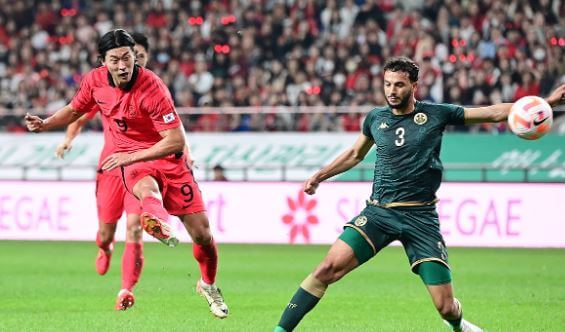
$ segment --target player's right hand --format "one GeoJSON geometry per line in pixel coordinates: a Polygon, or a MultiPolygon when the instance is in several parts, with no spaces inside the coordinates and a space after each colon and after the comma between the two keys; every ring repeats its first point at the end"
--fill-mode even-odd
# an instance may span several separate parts
{"type": "Polygon", "coordinates": [[[44,123],[43,119],[35,115],[32,115],[28,113],[26,113],[25,118],[26,128],[27,126],[28,131],[35,132],[39,132],[43,131],[44,123]]]}
{"type": "Polygon", "coordinates": [[[135,162],[133,156],[135,152],[131,153],[119,152],[111,155],[105,158],[101,163],[102,165],[100,171],[109,171],[118,167],[127,166],[135,162]]]}
{"type": "Polygon", "coordinates": [[[61,143],[56,147],[55,154],[55,156],[60,159],[64,159],[64,157],[65,153],[71,151],[72,147],[71,143],[66,141],[61,143]]]}
{"type": "Polygon", "coordinates": [[[316,191],[319,185],[319,182],[313,177],[304,182],[304,192],[308,194],[309,195],[313,195],[316,191]]]}

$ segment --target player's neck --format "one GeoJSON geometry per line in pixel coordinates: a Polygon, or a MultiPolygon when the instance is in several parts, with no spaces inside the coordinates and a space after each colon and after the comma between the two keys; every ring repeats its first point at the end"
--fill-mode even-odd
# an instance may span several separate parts
{"type": "Polygon", "coordinates": [[[406,115],[411,113],[414,111],[416,102],[414,98],[411,98],[405,106],[400,108],[395,108],[391,107],[392,113],[395,115],[406,115]]]}

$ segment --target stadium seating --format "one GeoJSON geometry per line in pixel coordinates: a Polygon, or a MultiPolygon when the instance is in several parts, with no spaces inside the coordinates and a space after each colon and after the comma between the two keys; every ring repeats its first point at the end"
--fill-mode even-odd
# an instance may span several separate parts
{"type": "MultiPolygon", "coordinates": [[[[189,129],[195,131],[357,131],[361,112],[350,114],[301,114],[293,112],[296,106],[339,106],[343,107],[381,105],[385,102],[381,87],[383,59],[393,55],[407,55],[417,60],[421,67],[419,99],[470,105],[510,102],[525,94],[546,94],[562,79],[565,42],[559,19],[564,13],[558,2],[467,2],[421,1],[422,5],[404,8],[392,1],[291,1],[287,2],[211,1],[82,1],[40,2],[35,6],[33,0],[15,0],[4,3],[0,17],[0,131],[21,132],[21,115],[30,109],[37,114],[53,112],[71,98],[83,74],[97,64],[96,43],[101,34],[115,27],[142,32],[149,37],[152,58],[149,67],[162,77],[170,89],[181,112],[188,106],[201,110],[186,115],[189,129]],[[221,115],[221,109],[233,106],[288,106],[288,114],[272,113],[260,116],[251,114],[221,115]],[[202,106],[218,107],[204,110],[202,106]]],[[[499,132],[506,130],[505,124],[474,126],[471,131],[499,132]]],[[[92,122],[89,129],[100,130],[100,123],[92,122]]],[[[462,131],[468,128],[453,128],[462,131]]]]}

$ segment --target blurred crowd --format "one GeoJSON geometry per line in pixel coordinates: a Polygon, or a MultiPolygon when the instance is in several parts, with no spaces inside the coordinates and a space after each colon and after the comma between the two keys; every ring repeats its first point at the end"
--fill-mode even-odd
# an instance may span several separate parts
{"type": "MultiPolygon", "coordinates": [[[[358,131],[363,112],[292,113],[296,106],[341,106],[341,110],[365,108],[385,104],[382,86],[382,64],[389,56],[404,55],[415,59],[420,65],[418,99],[467,105],[481,105],[513,101],[525,95],[546,95],[560,82],[564,82],[565,6],[558,0],[481,0],[477,1],[433,0],[396,1],[392,0],[221,0],[184,1],[162,0],[153,1],[21,0],[0,0],[0,131],[21,131],[21,116],[30,109],[37,113],[50,113],[65,105],[73,96],[83,74],[100,63],[96,49],[98,37],[114,27],[144,33],[149,39],[151,57],[149,67],[161,77],[168,86],[181,113],[188,106],[192,111],[184,115],[186,128],[193,131],[262,131],[266,130],[321,131],[358,131]],[[218,114],[214,111],[193,112],[204,106],[209,110],[237,107],[289,106],[289,114],[218,114]]],[[[504,124],[452,129],[499,132],[506,130],[504,124]]],[[[92,129],[100,129],[99,123],[92,122],[92,129]]]]}

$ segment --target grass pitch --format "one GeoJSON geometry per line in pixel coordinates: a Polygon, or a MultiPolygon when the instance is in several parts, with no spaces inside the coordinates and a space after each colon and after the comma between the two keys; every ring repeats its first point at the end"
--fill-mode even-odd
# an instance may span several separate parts
{"type": "MultiPolygon", "coordinates": [[[[120,285],[121,255],[124,244],[118,243],[109,273],[102,277],[95,274],[93,262],[97,249],[93,243],[0,241],[0,331],[272,331],[286,305],[301,281],[323,257],[329,246],[225,245],[220,245],[220,268],[218,280],[230,309],[230,317],[224,320],[215,319],[209,312],[205,301],[195,293],[194,287],[199,274],[189,245],[183,244],[173,249],[154,243],[145,245],[145,268],[135,292],[137,304],[130,310],[118,313],[112,308],[120,285]]],[[[466,318],[489,331],[562,331],[565,326],[565,250],[485,249],[468,249],[450,248],[456,294],[462,301],[466,318]]],[[[384,250],[377,257],[329,288],[323,300],[303,321],[296,331],[449,331],[440,320],[420,279],[409,271],[409,266],[401,247],[392,247],[384,250]]]]}

